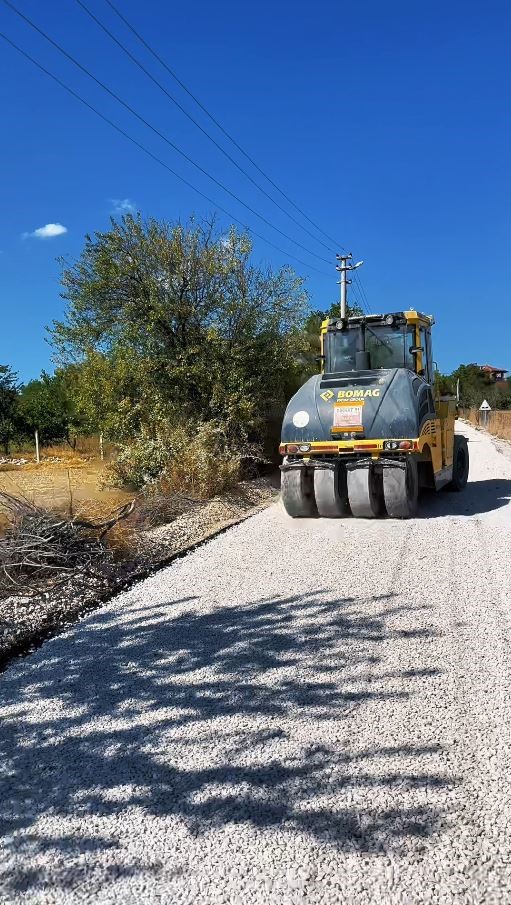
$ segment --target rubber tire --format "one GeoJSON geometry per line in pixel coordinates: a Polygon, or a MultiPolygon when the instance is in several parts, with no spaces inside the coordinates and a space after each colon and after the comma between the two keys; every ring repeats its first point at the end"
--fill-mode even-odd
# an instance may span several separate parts
{"type": "Polygon", "coordinates": [[[331,518],[339,518],[345,516],[349,513],[349,508],[347,495],[346,468],[337,462],[333,468],[314,468],[314,492],[317,509],[320,517],[331,518]]]}
{"type": "Polygon", "coordinates": [[[294,518],[310,518],[318,515],[314,497],[312,477],[305,467],[298,467],[287,470],[281,472],[281,496],[284,507],[288,515],[294,518]]]}
{"type": "Polygon", "coordinates": [[[353,516],[360,518],[374,518],[380,515],[382,507],[380,493],[379,495],[375,474],[374,476],[372,465],[368,465],[347,470],[347,484],[349,505],[353,516]]]}
{"type": "Polygon", "coordinates": [[[455,435],[454,439],[453,458],[453,472],[452,479],[448,487],[449,490],[458,492],[464,489],[468,481],[469,467],[469,457],[468,444],[466,438],[461,435],[455,435]]]}
{"type": "Polygon", "coordinates": [[[411,455],[406,458],[405,468],[389,465],[383,465],[383,489],[385,506],[388,516],[392,518],[404,519],[413,517],[417,510],[419,484],[417,460],[411,455]]]}

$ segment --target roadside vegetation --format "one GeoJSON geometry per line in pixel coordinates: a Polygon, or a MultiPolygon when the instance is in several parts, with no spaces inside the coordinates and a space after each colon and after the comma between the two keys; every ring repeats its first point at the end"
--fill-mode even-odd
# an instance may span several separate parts
{"type": "Polygon", "coordinates": [[[511,379],[496,383],[476,364],[462,364],[449,375],[437,374],[440,392],[445,393],[456,394],[459,385],[460,406],[464,408],[478,408],[485,398],[493,410],[511,411],[511,379]]]}
{"type": "MultiPolygon", "coordinates": [[[[129,215],[111,223],[110,230],[87,236],[81,256],[74,262],[62,261],[61,287],[66,304],[65,318],[50,325],[49,336],[53,346],[56,370],[22,386],[9,364],[0,364],[0,447],[5,454],[33,443],[36,430],[41,446],[62,442],[75,446],[77,436],[95,436],[118,451],[110,473],[112,481],[137,489],[160,480],[205,498],[237,480],[247,462],[275,455],[281,418],[286,402],[307,376],[316,371],[321,317],[339,314],[336,303],[323,312],[312,311],[304,280],[289,267],[277,270],[254,263],[250,238],[232,228],[226,235],[213,222],[168,223],[129,215]]],[[[478,406],[485,397],[493,408],[511,409],[511,381],[496,385],[473,364],[465,364],[449,375],[438,375],[441,392],[456,392],[458,381],[462,406],[478,406]]]]}
{"type": "Polygon", "coordinates": [[[0,441],[6,453],[16,443],[31,440],[36,430],[42,444],[66,441],[72,446],[77,434],[99,435],[119,450],[112,477],[137,488],[160,477],[206,496],[237,477],[243,460],[272,454],[278,439],[279,422],[287,400],[315,365],[317,338],[310,328],[311,315],[304,280],[287,267],[276,271],[253,262],[250,239],[234,230],[222,235],[213,223],[171,224],[127,216],[105,232],[86,237],[83,253],[75,263],[62,262],[62,294],[67,304],[64,320],[52,323],[49,332],[58,366],[55,372],[20,387],[15,374],[5,365],[0,371],[0,441]]]}

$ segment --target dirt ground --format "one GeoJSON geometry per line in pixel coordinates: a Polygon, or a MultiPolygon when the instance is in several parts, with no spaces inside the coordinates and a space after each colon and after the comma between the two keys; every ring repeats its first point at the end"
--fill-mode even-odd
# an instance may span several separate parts
{"type": "Polygon", "coordinates": [[[24,497],[36,505],[67,514],[97,516],[105,515],[133,498],[133,493],[105,486],[106,475],[106,463],[99,460],[74,455],[70,455],[57,461],[43,459],[39,466],[32,461],[25,465],[16,465],[8,464],[0,466],[0,490],[17,496],[24,497]]]}

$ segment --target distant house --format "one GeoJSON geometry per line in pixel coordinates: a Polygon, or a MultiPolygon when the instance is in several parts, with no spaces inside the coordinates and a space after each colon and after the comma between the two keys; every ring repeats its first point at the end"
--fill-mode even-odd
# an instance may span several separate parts
{"type": "Polygon", "coordinates": [[[504,369],[498,368],[488,365],[480,366],[480,370],[486,374],[489,378],[495,382],[503,381],[505,380],[505,376],[508,372],[504,369]]]}

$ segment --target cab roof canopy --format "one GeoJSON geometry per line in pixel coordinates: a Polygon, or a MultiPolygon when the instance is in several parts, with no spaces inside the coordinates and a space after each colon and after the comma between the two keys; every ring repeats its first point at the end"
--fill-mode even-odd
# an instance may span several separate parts
{"type": "MultiPolygon", "coordinates": [[[[356,325],[364,323],[383,324],[387,324],[388,326],[409,324],[429,327],[435,323],[435,318],[431,315],[424,314],[412,309],[405,311],[393,312],[389,312],[385,314],[377,314],[357,315],[349,317],[344,323],[350,325],[356,325]]],[[[323,321],[322,326],[323,330],[336,325],[342,320],[339,318],[331,318],[323,321]]]]}

